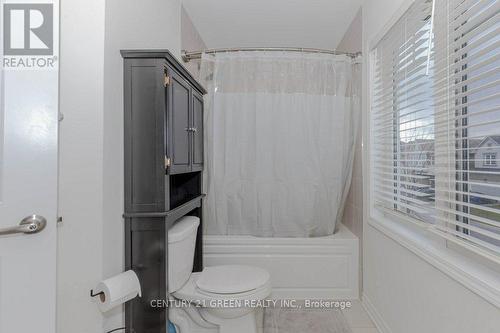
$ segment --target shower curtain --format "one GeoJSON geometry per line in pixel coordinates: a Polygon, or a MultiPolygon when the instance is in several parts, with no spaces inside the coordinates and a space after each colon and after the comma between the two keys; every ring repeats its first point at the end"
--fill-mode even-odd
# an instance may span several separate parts
{"type": "Polygon", "coordinates": [[[334,234],[336,222],[341,218],[343,205],[349,189],[359,110],[359,92],[353,60],[345,56],[270,51],[262,52],[246,52],[220,53],[214,55],[203,54],[200,77],[208,92],[205,101],[205,189],[207,193],[205,204],[205,233],[221,235],[250,235],[268,237],[310,237],[334,234]]]}

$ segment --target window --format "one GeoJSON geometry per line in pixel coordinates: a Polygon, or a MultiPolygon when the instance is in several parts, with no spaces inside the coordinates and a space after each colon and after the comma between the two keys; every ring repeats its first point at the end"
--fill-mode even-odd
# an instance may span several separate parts
{"type": "Polygon", "coordinates": [[[435,143],[432,69],[429,64],[433,49],[430,43],[432,5],[424,1],[418,1],[383,39],[372,53],[372,60],[375,66],[372,93],[372,125],[374,129],[372,156],[375,165],[373,171],[375,198],[376,205],[400,212],[421,220],[431,222],[435,211],[435,143]]]}
{"type": "Polygon", "coordinates": [[[483,155],[483,166],[488,167],[493,167],[497,165],[496,160],[496,154],[494,153],[486,153],[484,154],[483,155]]]}
{"type": "Polygon", "coordinates": [[[370,53],[371,69],[371,142],[370,151],[373,207],[379,211],[400,214],[410,218],[440,237],[500,262],[500,167],[497,171],[497,152],[500,148],[500,0],[415,0],[411,7],[391,28],[370,53]]]}

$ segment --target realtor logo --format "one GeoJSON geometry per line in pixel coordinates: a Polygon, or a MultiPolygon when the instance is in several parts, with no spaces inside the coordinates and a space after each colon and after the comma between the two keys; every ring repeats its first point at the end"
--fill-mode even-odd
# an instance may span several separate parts
{"type": "Polygon", "coordinates": [[[11,4],[4,4],[3,12],[4,52],[4,56],[51,56],[54,52],[54,21],[53,4],[42,4],[38,3],[22,4],[11,4]]]}

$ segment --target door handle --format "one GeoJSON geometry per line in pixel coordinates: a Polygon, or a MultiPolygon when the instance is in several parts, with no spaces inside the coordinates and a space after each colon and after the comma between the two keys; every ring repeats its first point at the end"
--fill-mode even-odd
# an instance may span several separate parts
{"type": "Polygon", "coordinates": [[[5,228],[0,228],[0,235],[5,235],[21,233],[30,234],[37,233],[43,230],[47,223],[46,219],[43,216],[34,214],[24,218],[21,222],[20,222],[18,226],[9,227],[5,228]]]}

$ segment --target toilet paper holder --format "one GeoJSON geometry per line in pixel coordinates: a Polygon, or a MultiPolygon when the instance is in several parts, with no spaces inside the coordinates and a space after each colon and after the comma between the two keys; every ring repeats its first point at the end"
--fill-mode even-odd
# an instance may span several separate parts
{"type": "Polygon", "coordinates": [[[133,270],[128,270],[98,283],[96,287],[90,289],[90,295],[91,299],[96,299],[99,309],[103,312],[109,311],[111,309],[127,302],[138,296],[141,297],[141,289],[140,282],[136,274],[133,270]]]}
{"type": "Polygon", "coordinates": [[[93,297],[91,298],[96,297],[102,295],[104,295],[104,292],[102,291],[94,294],[94,292],[92,288],[90,291],[90,297],[93,297]]]}

